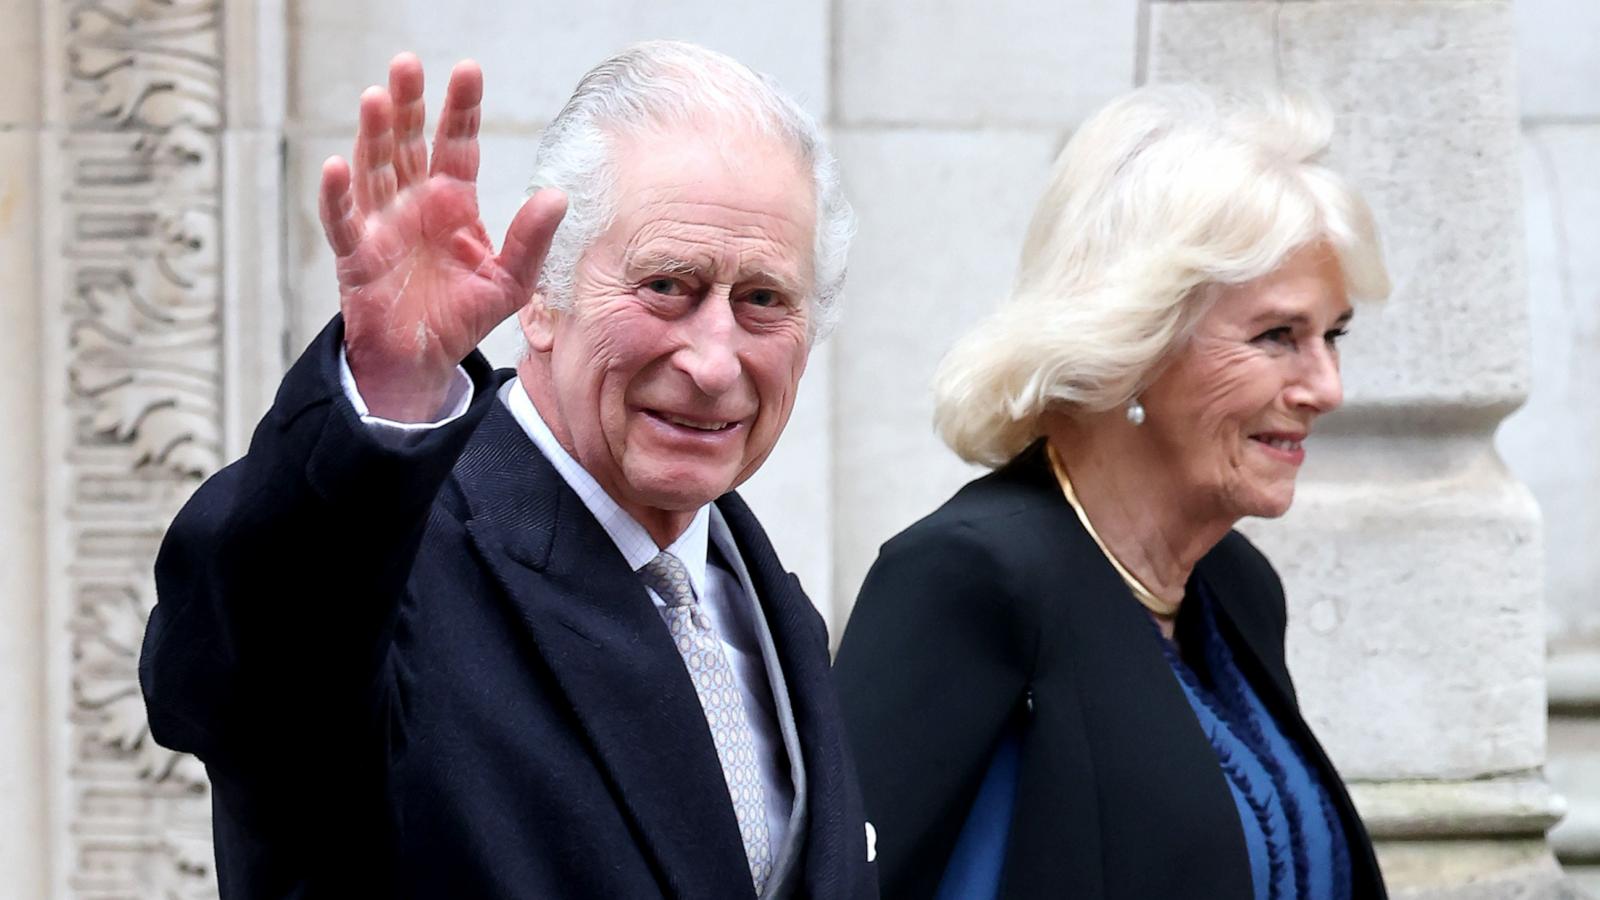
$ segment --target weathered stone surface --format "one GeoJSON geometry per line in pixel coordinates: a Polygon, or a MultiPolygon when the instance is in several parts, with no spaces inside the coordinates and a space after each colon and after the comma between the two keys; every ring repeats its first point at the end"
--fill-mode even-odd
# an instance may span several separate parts
{"type": "Polygon", "coordinates": [[[41,120],[40,99],[40,78],[41,74],[39,4],[30,0],[0,0],[0,21],[5,23],[0,30],[0,86],[0,130],[21,126],[37,125],[41,120]]]}
{"type": "Polygon", "coordinates": [[[1566,812],[1566,803],[1545,780],[1530,772],[1486,779],[1366,782],[1351,782],[1348,787],[1368,831],[1377,840],[1398,840],[1437,837],[1534,837],[1542,834],[1566,812]]]}
{"type": "Polygon", "coordinates": [[[839,122],[854,125],[908,124],[917,126],[1020,125],[1055,127],[1078,122],[1099,105],[1132,85],[1135,75],[1138,3],[1097,0],[965,2],[947,0],[931,3],[895,1],[838,4],[837,89],[839,122]]]}
{"type": "Polygon", "coordinates": [[[436,110],[450,66],[463,57],[477,58],[485,71],[485,123],[526,129],[540,126],[558,111],[585,70],[630,43],[644,39],[677,38],[698,42],[767,71],[821,118],[828,114],[829,4],[819,0],[782,4],[664,3],[647,0],[598,0],[582,3],[473,3],[452,5],[423,0],[386,3],[291,0],[290,20],[296,36],[292,52],[291,114],[302,123],[346,125],[362,88],[384,80],[387,61],[399,50],[415,49],[429,74],[429,104],[436,110]]]}
{"type": "Polygon", "coordinates": [[[6,486],[0,497],[0,618],[7,626],[0,630],[0,807],[8,811],[0,820],[0,870],[9,889],[21,896],[44,896],[47,875],[46,676],[49,644],[45,641],[44,523],[42,512],[45,484],[41,369],[50,361],[41,355],[40,338],[47,309],[41,299],[38,275],[38,133],[37,129],[0,130],[0,285],[0,309],[5,325],[0,330],[0,358],[6,361],[4,378],[0,378],[0,420],[7,425],[7,438],[0,442],[0,483],[6,486]]]}
{"type": "Polygon", "coordinates": [[[1600,118],[1600,3],[1574,3],[1569,0],[1514,0],[1519,69],[1519,84],[1523,116],[1531,118],[1573,119],[1577,117],[1600,118]]]}
{"type": "MultiPolygon", "coordinates": [[[[1481,466],[1442,471],[1435,478],[1329,482],[1308,471],[1290,515],[1277,522],[1250,521],[1245,527],[1284,577],[1289,606],[1291,666],[1308,719],[1347,779],[1465,778],[1538,767],[1544,759],[1544,686],[1536,511],[1528,493],[1514,482],[1494,477],[1487,458],[1481,466]]],[[[1363,456],[1375,471],[1406,451],[1373,440],[1363,456]]],[[[1358,452],[1319,445],[1314,437],[1308,455],[1358,452]]]]}
{"type": "Polygon", "coordinates": [[[1506,420],[1497,442],[1513,472],[1530,485],[1539,500],[1546,521],[1549,628],[1552,637],[1600,639],[1600,553],[1593,552],[1600,533],[1600,410],[1594,399],[1600,383],[1600,253],[1600,169],[1600,125],[1531,126],[1524,131],[1521,157],[1525,203],[1533,388],[1526,406],[1506,420]]]}
{"type": "Polygon", "coordinates": [[[1010,286],[1022,237],[1060,139],[1049,133],[848,130],[836,138],[847,185],[861,219],[852,265],[849,311],[834,336],[835,494],[835,596],[850,605],[881,542],[933,509],[979,471],[960,462],[932,433],[930,378],[939,359],[966,327],[997,305],[1010,286]]]}
{"type": "Polygon", "coordinates": [[[1160,1],[1149,3],[1148,53],[1142,77],[1148,83],[1192,81],[1245,88],[1274,85],[1279,79],[1276,49],[1279,4],[1270,0],[1216,0],[1200,3],[1160,1]]]}
{"type": "Polygon", "coordinates": [[[739,491],[758,516],[785,567],[797,574],[810,599],[828,623],[830,634],[837,642],[849,608],[841,608],[833,594],[833,546],[830,538],[836,516],[832,486],[834,458],[833,418],[830,411],[833,375],[833,343],[829,341],[814,347],[788,425],[771,455],[761,468],[739,491]]]}
{"type": "Polygon", "coordinates": [[[1551,843],[1562,858],[1600,864],[1600,716],[1554,715],[1550,721],[1550,759],[1547,772],[1553,786],[1562,793],[1569,807],[1569,813],[1551,832],[1551,843]]]}

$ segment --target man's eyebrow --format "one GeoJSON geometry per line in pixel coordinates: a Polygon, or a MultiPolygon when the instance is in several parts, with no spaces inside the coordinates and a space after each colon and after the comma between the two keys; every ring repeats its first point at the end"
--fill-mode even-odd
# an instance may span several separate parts
{"type": "Polygon", "coordinates": [[[709,261],[691,259],[676,255],[653,251],[647,251],[639,254],[629,254],[625,261],[625,271],[632,273],[641,273],[646,272],[670,274],[693,275],[700,273],[709,267],[709,261]]]}
{"type": "Polygon", "coordinates": [[[769,268],[761,267],[752,270],[744,277],[743,281],[765,284],[797,298],[803,295],[804,291],[801,280],[792,275],[769,268]]]}

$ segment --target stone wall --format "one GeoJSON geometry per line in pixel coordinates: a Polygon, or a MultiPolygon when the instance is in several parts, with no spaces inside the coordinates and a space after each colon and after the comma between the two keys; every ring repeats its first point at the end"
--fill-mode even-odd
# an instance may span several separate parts
{"type": "MultiPolygon", "coordinates": [[[[1599,19],[1560,0],[1443,0],[1054,0],[799,0],[771,6],[603,0],[585,4],[190,0],[0,0],[0,120],[0,270],[7,287],[0,414],[17,426],[3,446],[0,593],[10,626],[0,640],[0,804],[0,879],[20,897],[207,896],[212,890],[201,773],[147,742],[131,672],[159,530],[199,478],[239,451],[283,367],[337,306],[313,198],[321,160],[350,150],[357,96],[400,48],[423,56],[434,110],[451,63],[471,53],[486,70],[482,196],[489,231],[499,233],[524,195],[536,135],[589,64],[634,39],[668,36],[703,42],[773,73],[830,127],[861,222],[843,324],[813,356],[789,431],[745,492],[838,635],[876,546],[973,476],[931,434],[928,377],[947,345],[1006,291],[1027,219],[1053,157],[1078,122],[1104,100],[1148,79],[1298,85],[1322,92],[1341,114],[1335,161],[1370,194],[1381,220],[1398,289],[1390,303],[1361,311],[1347,358],[1349,406],[1315,441],[1299,504],[1287,520],[1249,526],[1290,584],[1292,665],[1308,712],[1381,838],[1383,863],[1401,896],[1500,896],[1553,880],[1542,832],[1560,806],[1543,781],[1546,630],[1558,649],[1549,684],[1563,710],[1600,709],[1600,625],[1595,612],[1600,466],[1583,437],[1600,427],[1592,398],[1600,276],[1592,253],[1600,184],[1589,171],[1600,141],[1599,19]],[[1534,398],[1499,437],[1520,482],[1496,458],[1494,431],[1530,390],[1534,398]],[[1541,568],[1539,516],[1521,480],[1531,485],[1549,515],[1549,563],[1541,568]],[[1526,278],[1519,199],[1526,191],[1528,244],[1526,278]],[[1549,629],[1541,618],[1546,567],[1551,587],[1549,629]],[[1522,53],[1520,136],[1514,56],[1522,53]]],[[[1575,863],[1600,860],[1600,766],[1595,719],[1563,713],[1552,730],[1552,776],[1579,804],[1555,840],[1575,863]]],[[[491,357],[507,364],[515,341],[503,331],[485,343],[491,357]]]]}
{"type": "Polygon", "coordinates": [[[1507,420],[1498,443],[1514,473],[1531,487],[1543,509],[1545,523],[1546,629],[1549,640],[1549,778],[1571,808],[1550,839],[1576,882],[1600,895],[1600,551],[1600,401],[1600,211],[1600,5],[1552,0],[1519,0],[1516,5],[1521,108],[1520,154],[1531,311],[1532,389],[1527,405],[1507,420]]]}

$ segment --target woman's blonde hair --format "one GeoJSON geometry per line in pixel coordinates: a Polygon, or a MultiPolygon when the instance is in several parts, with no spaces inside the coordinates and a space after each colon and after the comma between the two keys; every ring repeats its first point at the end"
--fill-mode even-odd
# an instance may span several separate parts
{"type": "Polygon", "coordinates": [[[1043,411],[1098,412],[1124,404],[1146,386],[1161,362],[1186,340],[1216,294],[1215,286],[1243,283],[1269,274],[1297,248],[1322,240],[1335,250],[1351,296],[1375,300],[1388,295],[1389,283],[1371,211],[1351,186],[1318,161],[1329,145],[1333,120],[1324,108],[1303,98],[1277,95],[1254,103],[1220,98],[1195,86],[1142,87],[1112,102],[1080,127],[1061,153],[1030,224],[1014,288],[1001,307],[960,340],[941,363],[934,380],[936,427],[944,440],[962,459],[991,466],[1003,464],[1037,437],[1043,411]]]}

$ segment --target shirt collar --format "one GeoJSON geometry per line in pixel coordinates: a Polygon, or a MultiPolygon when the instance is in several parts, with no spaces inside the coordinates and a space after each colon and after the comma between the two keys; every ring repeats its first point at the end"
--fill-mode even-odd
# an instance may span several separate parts
{"type": "MultiPolygon", "coordinates": [[[[499,396],[514,418],[567,484],[579,497],[609,536],[633,571],[637,572],[661,551],[643,526],[627,513],[561,445],[542,418],[518,378],[512,378],[500,389],[499,396]]],[[[709,503],[697,510],[688,527],[666,550],[678,558],[686,568],[696,597],[705,597],[710,508],[709,503]]]]}

